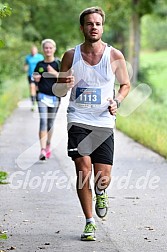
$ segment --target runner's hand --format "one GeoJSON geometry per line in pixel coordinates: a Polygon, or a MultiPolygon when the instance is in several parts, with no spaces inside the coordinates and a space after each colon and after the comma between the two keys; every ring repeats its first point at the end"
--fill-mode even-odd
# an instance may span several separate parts
{"type": "Polygon", "coordinates": [[[40,81],[41,77],[41,76],[38,72],[34,72],[33,75],[33,77],[34,81],[38,83],[40,81]]]}
{"type": "Polygon", "coordinates": [[[117,104],[115,100],[109,98],[108,101],[110,102],[110,106],[109,104],[108,109],[111,115],[116,115],[117,111],[117,104]]]}
{"type": "Polygon", "coordinates": [[[69,71],[69,72],[66,76],[62,76],[64,75],[64,73],[60,73],[59,77],[58,78],[58,82],[54,84],[52,90],[55,95],[59,97],[65,96],[70,89],[74,87],[75,83],[75,79],[73,75],[73,71],[69,71]]]}

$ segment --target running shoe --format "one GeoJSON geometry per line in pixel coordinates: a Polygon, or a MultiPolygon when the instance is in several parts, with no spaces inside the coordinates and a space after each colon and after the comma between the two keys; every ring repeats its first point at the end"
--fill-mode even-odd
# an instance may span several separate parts
{"type": "Polygon", "coordinates": [[[33,104],[31,108],[31,111],[34,112],[35,110],[35,104],[33,104]]]}
{"type": "Polygon", "coordinates": [[[87,223],[84,230],[83,234],[81,236],[81,240],[84,241],[95,241],[96,239],[95,234],[96,226],[95,224],[90,222],[91,223],[87,223]]]}
{"type": "Polygon", "coordinates": [[[49,159],[51,155],[50,144],[46,146],[46,158],[48,158],[49,159]]]}
{"type": "Polygon", "coordinates": [[[39,160],[44,161],[46,160],[46,150],[45,149],[41,149],[41,154],[40,152],[39,160]]]}
{"type": "Polygon", "coordinates": [[[106,192],[105,192],[101,195],[96,194],[96,202],[95,207],[96,213],[98,216],[98,217],[102,218],[106,216],[108,209],[108,196],[106,192]]]}

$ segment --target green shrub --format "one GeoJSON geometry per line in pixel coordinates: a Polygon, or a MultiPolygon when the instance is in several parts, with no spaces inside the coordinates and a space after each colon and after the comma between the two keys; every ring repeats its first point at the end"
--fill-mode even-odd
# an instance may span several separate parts
{"type": "Polygon", "coordinates": [[[7,183],[5,182],[3,181],[6,180],[8,175],[8,173],[4,171],[0,171],[0,184],[7,183]]]}

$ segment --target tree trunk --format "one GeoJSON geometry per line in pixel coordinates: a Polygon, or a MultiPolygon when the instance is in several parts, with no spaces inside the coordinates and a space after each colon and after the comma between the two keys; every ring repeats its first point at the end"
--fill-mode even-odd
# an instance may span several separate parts
{"type": "Polygon", "coordinates": [[[129,52],[129,62],[131,63],[133,70],[133,74],[131,82],[136,85],[137,81],[139,66],[139,61],[140,43],[140,17],[138,13],[134,11],[133,10],[130,26],[130,35],[129,52]]]}

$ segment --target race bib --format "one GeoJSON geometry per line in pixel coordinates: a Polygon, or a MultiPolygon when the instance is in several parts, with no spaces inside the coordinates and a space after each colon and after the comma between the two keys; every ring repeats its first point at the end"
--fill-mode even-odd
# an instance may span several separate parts
{"type": "Polygon", "coordinates": [[[77,87],[76,92],[76,101],[77,105],[85,107],[95,107],[101,104],[101,89],[99,88],[87,88],[77,87]]]}

